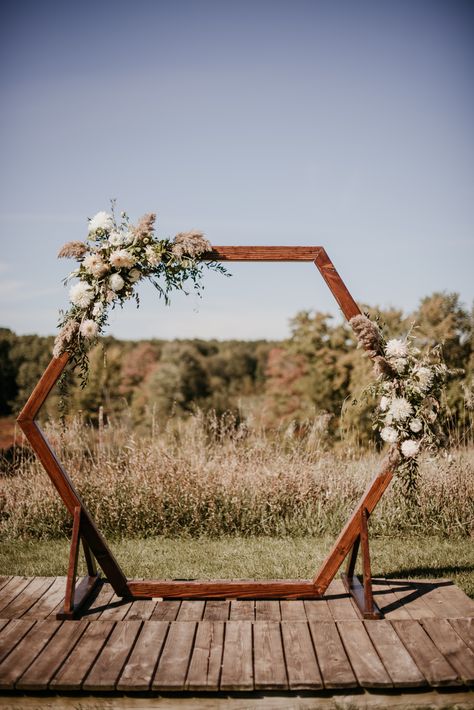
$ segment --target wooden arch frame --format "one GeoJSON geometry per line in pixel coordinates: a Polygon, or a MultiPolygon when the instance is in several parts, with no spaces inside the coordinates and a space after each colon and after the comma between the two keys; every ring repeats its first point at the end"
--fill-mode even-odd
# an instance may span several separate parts
{"type": "MultiPolygon", "coordinates": [[[[73,519],[73,527],[64,611],[58,614],[58,618],[74,618],[101,580],[95,564],[95,559],[117,595],[126,598],[161,598],[271,599],[319,598],[323,595],[346,557],[351,553],[346,573],[342,575],[346,588],[352,594],[364,618],[379,618],[381,614],[373,602],[367,524],[368,518],[390,483],[393,473],[388,456],[383,462],[334,544],[329,554],[312,580],[217,580],[213,581],[153,580],[139,580],[127,579],[92,517],[35,419],[45,401],[67,364],[70,355],[66,353],[57,358],[52,359],[17,419],[18,423],[46,471],[73,519]],[[76,574],[79,546],[82,541],[88,573],[76,590],[76,574]],[[359,546],[362,552],[363,574],[362,584],[354,573],[359,546]]],[[[314,262],[348,321],[361,312],[322,246],[291,246],[216,246],[202,260],[227,261],[261,261],[314,262]]]]}

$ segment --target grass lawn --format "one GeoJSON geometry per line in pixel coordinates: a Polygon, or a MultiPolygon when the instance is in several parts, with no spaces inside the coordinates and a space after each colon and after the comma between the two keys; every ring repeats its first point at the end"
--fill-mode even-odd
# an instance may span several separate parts
{"type": "MultiPolygon", "coordinates": [[[[307,578],[313,576],[333,542],[333,538],[231,538],[170,539],[164,538],[115,540],[112,544],[113,551],[128,577],[162,578],[307,578]]],[[[474,546],[471,539],[444,539],[428,537],[397,538],[379,537],[371,540],[372,565],[373,575],[397,578],[450,578],[470,596],[474,598],[474,546]]],[[[46,541],[18,541],[2,543],[0,550],[0,574],[51,576],[64,575],[67,569],[69,546],[67,539],[46,541]]]]}

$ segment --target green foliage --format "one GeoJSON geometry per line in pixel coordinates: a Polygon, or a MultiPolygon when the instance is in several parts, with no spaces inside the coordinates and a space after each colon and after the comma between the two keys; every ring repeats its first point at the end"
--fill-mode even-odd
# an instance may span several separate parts
{"type": "MultiPolygon", "coordinates": [[[[91,422],[98,423],[100,407],[107,420],[126,410],[139,430],[146,430],[154,419],[161,422],[172,414],[176,418],[187,418],[196,407],[221,414],[232,412],[237,420],[245,419],[249,425],[272,429],[289,428],[300,435],[318,429],[327,446],[373,446],[371,419],[375,402],[361,395],[374,378],[370,360],[357,346],[350,326],[322,313],[303,311],[292,318],[290,338],[279,342],[255,341],[154,340],[135,342],[105,338],[90,353],[91,365],[89,385],[81,391],[78,375],[68,371],[65,380],[69,413],[80,410],[91,422]]],[[[415,313],[406,316],[398,309],[362,308],[373,318],[376,314],[385,325],[388,337],[404,336],[416,320],[417,345],[423,349],[441,341],[446,363],[450,369],[458,369],[458,374],[449,381],[447,392],[448,420],[442,423],[452,439],[461,445],[472,438],[472,424],[474,356],[471,315],[460,303],[457,294],[436,293],[423,299],[415,313]]],[[[36,336],[18,336],[4,328],[0,332],[0,415],[13,415],[22,407],[49,360],[53,339],[36,336]]],[[[58,394],[48,399],[43,415],[57,416],[58,394]]]]}

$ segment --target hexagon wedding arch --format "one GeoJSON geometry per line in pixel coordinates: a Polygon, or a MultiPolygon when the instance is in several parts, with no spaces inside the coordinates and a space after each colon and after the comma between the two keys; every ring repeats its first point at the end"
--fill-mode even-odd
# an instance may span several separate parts
{"type": "MultiPolygon", "coordinates": [[[[64,610],[58,614],[58,618],[74,618],[105,578],[118,596],[126,598],[151,598],[274,599],[319,598],[323,595],[346,557],[349,557],[346,571],[342,576],[346,588],[352,595],[362,615],[366,618],[379,618],[381,614],[373,601],[367,524],[368,518],[390,483],[393,473],[389,454],[384,460],[335,542],[327,557],[312,580],[139,580],[127,579],[92,517],[35,419],[70,358],[67,352],[52,359],[17,419],[20,426],[46,471],[73,519],[71,547],[67,579],[64,610]],[[88,573],[76,587],[78,554],[81,541],[88,573]],[[354,574],[359,547],[362,554],[362,581],[354,574]],[[101,567],[104,577],[98,572],[96,563],[101,567]]],[[[216,246],[200,258],[204,260],[223,261],[261,261],[314,262],[348,321],[361,312],[322,246],[284,246],[216,246]]]]}

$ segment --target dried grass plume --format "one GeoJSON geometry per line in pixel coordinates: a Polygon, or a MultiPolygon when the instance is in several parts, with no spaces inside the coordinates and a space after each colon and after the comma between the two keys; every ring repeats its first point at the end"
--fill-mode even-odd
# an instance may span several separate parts
{"type": "Polygon", "coordinates": [[[86,244],[80,241],[70,241],[63,245],[63,246],[58,253],[58,258],[73,258],[78,259],[82,258],[87,251],[87,247],[86,244]]]}
{"type": "Polygon", "coordinates": [[[181,259],[184,255],[193,258],[213,249],[209,241],[205,238],[203,233],[199,231],[190,231],[188,232],[182,232],[177,234],[174,239],[172,249],[174,256],[181,259]]]}

